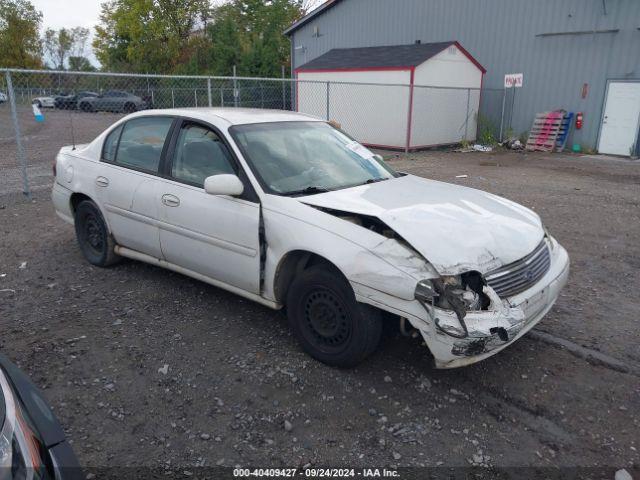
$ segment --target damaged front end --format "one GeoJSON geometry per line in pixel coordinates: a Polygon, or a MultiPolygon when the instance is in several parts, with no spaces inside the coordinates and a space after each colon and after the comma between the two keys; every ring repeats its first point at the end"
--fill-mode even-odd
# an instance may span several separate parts
{"type": "Polygon", "coordinates": [[[510,344],[530,330],[551,308],[568,278],[569,260],[566,251],[553,240],[549,238],[550,258],[548,268],[533,285],[507,299],[501,298],[485,280],[485,276],[475,271],[456,276],[444,276],[439,279],[422,281],[416,287],[415,298],[421,304],[434,328],[430,331],[424,328],[420,329],[435,358],[438,368],[452,368],[477,362],[495,353],[510,344]]]}
{"type": "Polygon", "coordinates": [[[472,356],[485,352],[489,343],[499,344],[508,342],[515,326],[521,324],[525,317],[522,309],[508,307],[486,283],[479,272],[469,272],[459,276],[423,281],[416,286],[416,298],[428,313],[438,333],[463,341],[455,342],[452,348],[452,354],[460,356],[472,356]],[[487,325],[487,319],[491,324],[487,325]]]}
{"type": "MultiPolygon", "coordinates": [[[[315,209],[362,228],[363,235],[358,239],[367,250],[349,259],[345,271],[358,300],[396,315],[400,318],[403,332],[407,333],[407,322],[420,333],[433,356],[437,368],[455,368],[481,361],[516,341],[542,319],[556,301],[568,278],[569,260],[567,253],[540,225],[527,235],[519,235],[493,246],[496,227],[490,235],[485,235],[486,225],[476,235],[489,237],[486,241],[469,241],[469,248],[459,240],[453,242],[425,226],[420,231],[433,237],[434,242],[420,242],[417,233],[397,221],[406,212],[397,210],[393,214],[367,215],[321,205],[310,205],[315,209]],[[374,258],[380,259],[396,268],[402,275],[383,274],[374,258]],[[442,252],[451,249],[457,243],[461,249],[446,255],[442,252]],[[414,242],[409,242],[405,235],[412,237],[414,242]],[[492,250],[480,245],[492,245],[492,250]],[[431,257],[437,257],[438,262],[433,262],[431,257]]],[[[503,233],[514,228],[504,224],[503,233]]],[[[314,198],[315,203],[331,203],[314,198]]]]}

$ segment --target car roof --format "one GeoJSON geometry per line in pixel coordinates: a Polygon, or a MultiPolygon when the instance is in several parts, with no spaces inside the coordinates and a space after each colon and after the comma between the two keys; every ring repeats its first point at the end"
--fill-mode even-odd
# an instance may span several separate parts
{"type": "Polygon", "coordinates": [[[222,119],[230,125],[236,125],[262,123],[302,121],[323,121],[315,117],[295,112],[280,110],[254,109],[242,108],[177,108],[175,109],[170,109],[150,110],[139,112],[131,117],[152,115],[161,116],[172,115],[192,118],[205,121],[222,119]]]}

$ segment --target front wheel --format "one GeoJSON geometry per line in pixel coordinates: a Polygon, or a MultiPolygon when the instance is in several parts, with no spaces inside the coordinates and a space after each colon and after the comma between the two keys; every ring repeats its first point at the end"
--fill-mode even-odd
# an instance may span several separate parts
{"type": "Polygon", "coordinates": [[[332,366],[347,368],[356,366],[374,351],[380,342],[382,327],[382,317],[379,311],[366,305],[357,303],[351,285],[338,273],[323,265],[318,265],[305,270],[295,278],[287,294],[287,316],[292,330],[306,352],[319,361],[332,366]]]}
{"type": "Polygon", "coordinates": [[[120,258],[115,252],[115,242],[109,231],[100,211],[93,201],[88,200],[84,200],[77,206],[75,214],[75,228],[77,240],[84,257],[92,264],[101,267],[107,267],[118,262],[120,258]]]}

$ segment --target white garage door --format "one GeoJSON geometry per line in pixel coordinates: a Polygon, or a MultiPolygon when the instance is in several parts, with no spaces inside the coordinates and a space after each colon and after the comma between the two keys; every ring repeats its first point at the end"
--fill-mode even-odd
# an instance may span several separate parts
{"type": "Polygon", "coordinates": [[[640,117],[640,82],[611,82],[609,84],[604,116],[602,122],[598,152],[608,154],[628,156],[632,155],[636,142],[640,117]]]}

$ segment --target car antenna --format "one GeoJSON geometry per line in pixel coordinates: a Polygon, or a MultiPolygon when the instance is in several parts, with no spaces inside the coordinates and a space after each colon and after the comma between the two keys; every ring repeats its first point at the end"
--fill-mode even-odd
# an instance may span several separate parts
{"type": "Polygon", "coordinates": [[[73,113],[72,109],[69,113],[69,117],[71,130],[72,148],[72,151],[75,151],[76,149],[75,135],[74,128],[73,117],[73,113]]]}

